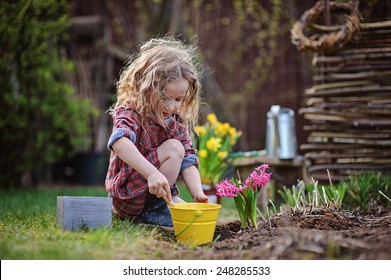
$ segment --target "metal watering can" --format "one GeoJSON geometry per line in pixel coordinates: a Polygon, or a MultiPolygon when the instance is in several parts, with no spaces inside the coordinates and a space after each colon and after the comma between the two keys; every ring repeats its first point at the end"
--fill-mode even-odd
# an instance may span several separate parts
{"type": "Polygon", "coordinates": [[[288,108],[282,108],[278,105],[273,105],[270,109],[267,114],[266,133],[266,152],[269,157],[277,158],[282,159],[294,159],[297,155],[297,144],[295,128],[294,111],[288,108]]]}

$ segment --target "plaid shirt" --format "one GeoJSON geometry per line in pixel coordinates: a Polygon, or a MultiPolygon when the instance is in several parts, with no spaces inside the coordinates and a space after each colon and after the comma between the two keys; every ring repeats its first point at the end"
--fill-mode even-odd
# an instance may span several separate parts
{"type": "MultiPolygon", "coordinates": [[[[149,118],[144,121],[144,129],[141,125],[141,116],[127,105],[116,109],[113,115],[113,133],[109,143],[109,150],[114,141],[121,137],[128,137],[136,146],[142,155],[157,168],[161,168],[156,149],[164,142],[169,139],[177,139],[182,143],[185,149],[185,154],[181,169],[182,170],[190,165],[194,165],[198,168],[198,160],[196,156],[196,152],[192,147],[192,141],[189,135],[188,128],[178,124],[179,115],[174,115],[167,123],[165,128],[159,124],[155,115],[149,118]],[[117,135],[116,139],[112,139],[113,135],[117,135]]],[[[139,173],[120,159],[112,150],[111,152],[110,161],[105,183],[107,191],[110,197],[113,197],[113,207],[117,215],[123,218],[130,218],[139,216],[143,211],[147,196],[149,191],[146,179],[139,173]]],[[[175,187],[174,193],[179,193],[175,187]]]]}

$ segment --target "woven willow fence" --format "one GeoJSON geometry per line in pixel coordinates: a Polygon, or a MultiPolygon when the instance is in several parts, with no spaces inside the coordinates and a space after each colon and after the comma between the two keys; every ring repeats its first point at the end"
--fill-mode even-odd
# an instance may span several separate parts
{"type": "Polygon", "coordinates": [[[352,174],[373,171],[391,172],[391,21],[368,23],[359,23],[356,2],[345,2],[343,8],[337,3],[330,2],[331,11],[335,9],[343,10],[346,14],[346,24],[342,26],[323,26],[313,23],[324,9],[323,1],[319,1],[312,10],[307,11],[292,29],[292,41],[300,51],[313,51],[313,86],[305,91],[305,108],[301,108],[299,112],[309,123],[303,128],[310,133],[307,142],[299,147],[310,164],[307,171],[309,176],[319,180],[328,180],[328,169],[333,180],[337,181],[347,179],[352,174]],[[302,34],[306,26],[311,26],[312,31],[322,35],[309,38],[302,34]]]}

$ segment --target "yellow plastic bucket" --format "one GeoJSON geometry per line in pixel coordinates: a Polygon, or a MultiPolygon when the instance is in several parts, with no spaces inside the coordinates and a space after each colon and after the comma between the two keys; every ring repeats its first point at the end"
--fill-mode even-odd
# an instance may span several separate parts
{"type": "Polygon", "coordinates": [[[210,242],[213,240],[217,219],[221,205],[209,203],[179,203],[174,206],[169,206],[172,217],[175,234],[177,241],[194,246],[210,242]]]}

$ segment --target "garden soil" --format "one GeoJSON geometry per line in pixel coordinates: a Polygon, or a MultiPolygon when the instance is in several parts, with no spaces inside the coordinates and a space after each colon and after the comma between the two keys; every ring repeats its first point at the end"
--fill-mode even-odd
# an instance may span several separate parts
{"type": "Polygon", "coordinates": [[[166,242],[166,247],[175,247],[175,256],[168,254],[167,258],[194,259],[283,259],[288,260],[319,259],[380,260],[391,260],[391,210],[384,211],[380,210],[374,214],[354,214],[345,211],[316,209],[306,213],[305,209],[300,212],[289,209],[282,213],[263,218],[260,222],[260,229],[241,229],[239,220],[223,224],[218,224],[215,231],[214,242],[204,244],[194,248],[190,248],[175,242],[175,237],[173,233],[166,233],[162,235],[162,242],[166,242]]]}

